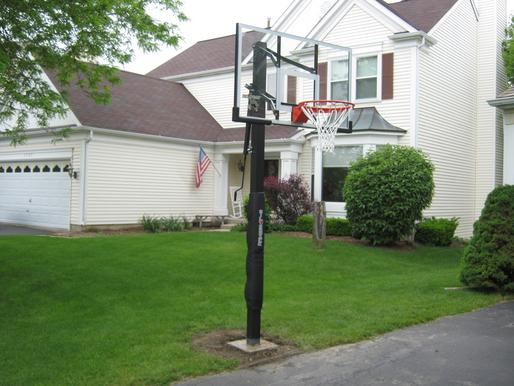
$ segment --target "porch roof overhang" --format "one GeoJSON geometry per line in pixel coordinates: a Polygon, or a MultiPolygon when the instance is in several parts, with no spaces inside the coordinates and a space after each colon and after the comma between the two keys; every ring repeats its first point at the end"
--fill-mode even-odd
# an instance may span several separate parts
{"type": "Polygon", "coordinates": [[[496,107],[502,109],[513,109],[514,107],[514,96],[509,96],[511,97],[503,97],[492,100],[487,101],[490,106],[496,107]]]}
{"type": "Polygon", "coordinates": [[[492,100],[487,101],[490,106],[496,107],[502,109],[513,109],[514,107],[514,87],[510,87],[510,88],[506,90],[497,96],[497,98],[492,100]]]}

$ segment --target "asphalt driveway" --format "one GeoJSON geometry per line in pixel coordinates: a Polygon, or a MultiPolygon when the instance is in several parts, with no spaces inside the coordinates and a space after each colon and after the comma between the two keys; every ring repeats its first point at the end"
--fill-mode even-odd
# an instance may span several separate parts
{"type": "Polygon", "coordinates": [[[5,224],[0,224],[0,236],[5,235],[47,235],[52,233],[46,230],[37,229],[28,227],[21,226],[17,226],[5,224]]]}
{"type": "Polygon", "coordinates": [[[207,385],[211,386],[250,385],[361,385],[483,385],[510,386],[514,385],[514,302],[507,302],[474,312],[452,317],[443,318],[429,323],[408,328],[390,333],[371,340],[349,345],[339,346],[317,352],[300,355],[281,362],[215,376],[194,379],[181,385],[207,385]]]}

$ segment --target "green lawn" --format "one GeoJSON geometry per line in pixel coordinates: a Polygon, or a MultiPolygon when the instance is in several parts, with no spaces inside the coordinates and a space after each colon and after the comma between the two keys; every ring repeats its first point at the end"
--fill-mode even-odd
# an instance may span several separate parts
{"type": "MultiPolygon", "coordinates": [[[[161,384],[182,378],[230,368],[236,363],[196,351],[191,346],[191,337],[197,333],[226,328],[245,328],[245,307],[243,299],[245,249],[245,235],[237,233],[190,233],[82,238],[16,237],[0,237],[0,385],[128,385],[161,384]]],[[[461,248],[420,248],[413,252],[374,248],[329,241],[325,250],[312,250],[310,239],[270,235],[267,240],[263,331],[295,342],[305,349],[319,348],[363,339],[404,326],[489,305],[502,299],[498,294],[482,294],[469,291],[444,291],[444,287],[457,286],[461,248]]]]}

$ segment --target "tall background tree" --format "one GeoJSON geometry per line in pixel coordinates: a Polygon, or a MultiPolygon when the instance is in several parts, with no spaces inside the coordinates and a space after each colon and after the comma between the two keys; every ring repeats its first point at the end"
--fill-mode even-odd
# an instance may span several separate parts
{"type": "Polygon", "coordinates": [[[45,127],[51,118],[64,115],[67,109],[65,101],[66,96],[52,90],[42,74],[43,69],[54,71],[62,85],[67,85],[74,81],[98,103],[108,103],[110,99],[110,87],[119,82],[115,66],[129,63],[134,56],[134,44],[146,52],[158,50],[160,45],[177,46],[180,40],[178,33],[178,23],[187,19],[181,10],[182,2],[176,0],[3,0],[0,9],[0,125],[5,126],[4,134],[9,136],[13,144],[22,143],[26,137],[25,131],[28,118],[33,115],[40,126],[45,127]],[[150,11],[159,15],[159,20],[151,16],[150,11]],[[12,123],[5,127],[7,122],[12,123]]]}

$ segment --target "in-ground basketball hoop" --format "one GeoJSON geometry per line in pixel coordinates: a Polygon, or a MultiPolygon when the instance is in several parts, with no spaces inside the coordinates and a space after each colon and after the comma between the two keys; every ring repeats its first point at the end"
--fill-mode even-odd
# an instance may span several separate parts
{"type": "Polygon", "coordinates": [[[295,123],[302,124],[308,121],[316,127],[318,135],[318,141],[317,148],[325,152],[333,152],[335,136],[342,123],[346,120],[350,111],[354,108],[354,104],[348,101],[334,100],[313,100],[309,101],[300,102],[297,106],[293,107],[291,120],[295,123]]]}

